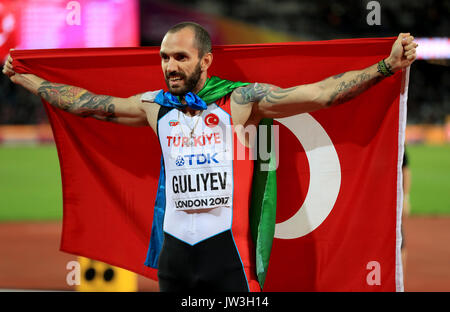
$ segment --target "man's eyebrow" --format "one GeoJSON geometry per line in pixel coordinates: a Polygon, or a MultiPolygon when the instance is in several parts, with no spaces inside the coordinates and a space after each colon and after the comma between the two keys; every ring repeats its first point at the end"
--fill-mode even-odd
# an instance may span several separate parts
{"type": "MultiPolygon", "coordinates": [[[[176,51],[169,54],[173,55],[177,55],[186,56],[190,56],[188,55],[190,54],[185,51],[176,51]]],[[[162,56],[167,56],[168,54],[168,53],[162,50],[161,49],[159,53],[161,57],[162,56]]]]}

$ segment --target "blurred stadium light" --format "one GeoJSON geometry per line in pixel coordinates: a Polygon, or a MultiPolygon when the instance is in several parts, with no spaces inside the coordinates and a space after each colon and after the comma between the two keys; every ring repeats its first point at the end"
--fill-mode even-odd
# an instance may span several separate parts
{"type": "Polygon", "coordinates": [[[417,59],[450,59],[450,38],[416,38],[416,42],[420,45],[417,49],[417,59]]]}
{"type": "Polygon", "coordinates": [[[65,0],[2,0],[0,4],[0,59],[4,58],[10,48],[27,49],[69,48],[102,47],[139,46],[139,19],[138,0],[108,0],[104,1],[92,0],[79,0],[75,1],[65,0]]]}

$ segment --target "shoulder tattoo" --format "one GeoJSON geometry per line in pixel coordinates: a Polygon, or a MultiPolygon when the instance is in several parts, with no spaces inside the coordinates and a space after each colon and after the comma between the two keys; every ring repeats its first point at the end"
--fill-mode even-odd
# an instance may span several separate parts
{"type": "Polygon", "coordinates": [[[297,87],[290,88],[284,89],[277,87],[273,85],[261,83],[253,83],[246,86],[235,89],[231,97],[234,102],[240,105],[244,105],[253,102],[259,102],[263,100],[272,103],[276,103],[280,100],[288,96],[290,92],[294,91],[297,87]]]}

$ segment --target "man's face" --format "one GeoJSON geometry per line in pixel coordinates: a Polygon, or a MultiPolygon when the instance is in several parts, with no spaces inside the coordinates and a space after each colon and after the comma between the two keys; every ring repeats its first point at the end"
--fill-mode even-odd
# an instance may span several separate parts
{"type": "Polygon", "coordinates": [[[170,92],[175,95],[181,96],[193,90],[197,85],[202,72],[201,65],[201,61],[198,56],[198,51],[194,44],[194,32],[189,28],[185,28],[175,33],[167,33],[161,44],[160,55],[161,56],[162,68],[167,86],[170,92]]]}

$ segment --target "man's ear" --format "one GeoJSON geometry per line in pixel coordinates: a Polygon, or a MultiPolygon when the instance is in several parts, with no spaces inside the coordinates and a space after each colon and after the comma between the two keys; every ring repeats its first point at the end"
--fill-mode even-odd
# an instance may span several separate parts
{"type": "Polygon", "coordinates": [[[211,65],[213,60],[213,56],[211,52],[209,52],[204,55],[202,59],[201,66],[202,71],[206,71],[211,65]]]}

